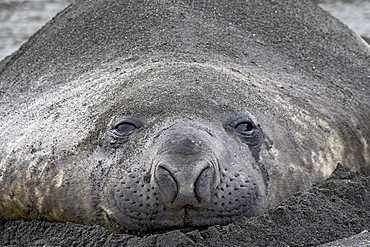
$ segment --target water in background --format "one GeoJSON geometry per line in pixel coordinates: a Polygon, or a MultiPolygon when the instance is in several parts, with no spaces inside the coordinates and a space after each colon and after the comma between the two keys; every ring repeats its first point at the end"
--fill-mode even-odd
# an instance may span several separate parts
{"type": "Polygon", "coordinates": [[[59,12],[65,8],[73,0],[0,0],[0,60],[1,60],[15,51],[34,33],[59,12]]]}
{"type": "MultiPolygon", "coordinates": [[[[9,55],[20,47],[25,41],[48,21],[60,11],[66,7],[73,0],[0,0],[0,60],[9,55]]],[[[312,0],[341,20],[360,35],[370,39],[370,0],[312,0]]]]}
{"type": "Polygon", "coordinates": [[[316,3],[321,7],[332,14],[332,15],[336,17],[346,24],[359,35],[364,37],[370,40],[370,0],[311,0],[316,3]]]}

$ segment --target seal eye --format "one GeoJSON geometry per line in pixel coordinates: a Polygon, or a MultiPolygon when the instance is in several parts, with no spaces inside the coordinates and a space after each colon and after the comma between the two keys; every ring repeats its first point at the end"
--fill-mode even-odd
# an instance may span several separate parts
{"type": "Polygon", "coordinates": [[[242,123],[238,123],[235,127],[235,129],[238,133],[242,134],[246,134],[248,135],[253,134],[254,130],[255,132],[255,127],[253,123],[249,122],[240,122],[242,123]]]}
{"type": "Polygon", "coordinates": [[[138,129],[142,127],[142,124],[139,122],[135,120],[130,118],[126,118],[116,123],[113,127],[111,131],[113,132],[113,134],[119,137],[125,137],[130,135],[138,129]]]}
{"type": "Polygon", "coordinates": [[[116,126],[115,127],[115,131],[120,134],[128,134],[132,132],[138,128],[133,124],[131,123],[122,122],[124,123],[121,123],[116,126]]]}
{"type": "Polygon", "coordinates": [[[260,133],[259,129],[253,122],[249,117],[242,116],[234,120],[229,123],[229,126],[242,142],[248,145],[253,146],[258,145],[259,143],[259,139],[260,133]]]}

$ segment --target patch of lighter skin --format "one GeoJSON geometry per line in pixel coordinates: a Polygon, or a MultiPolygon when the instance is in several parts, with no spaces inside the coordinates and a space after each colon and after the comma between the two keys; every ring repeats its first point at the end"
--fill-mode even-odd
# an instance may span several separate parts
{"type": "Polygon", "coordinates": [[[279,103],[279,107],[281,107],[282,116],[287,117],[289,117],[295,123],[300,125],[304,127],[304,128],[308,128],[309,125],[316,124],[316,121],[313,121],[313,118],[310,116],[310,112],[302,108],[293,105],[288,103],[287,100],[279,95],[275,95],[273,100],[277,103],[279,103]]]}
{"type": "Polygon", "coordinates": [[[45,168],[49,165],[48,162],[43,162],[45,163],[39,164],[38,163],[37,168],[40,172],[39,173],[39,179],[43,179],[43,174],[45,170],[45,168]]]}
{"type": "Polygon", "coordinates": [[[364,138],[364,137],[361,133],[360,131],[359,134],[361,137],[361,139],[360,139],[363,145],[363,151],[364,155],[363,156],[365,160],[365,164],[369,164],[370,162],[370,148],[368,140],[364,138]]]}
{"type": "Polygon", "coordinates": [[[6,163],[9,158],[13,152],[22,141],[27,138],[28,134],[33,130],[35,125],[36,125],[36,121],[35,123],[29,125],[28,127],[28,131],[22,134],[20,138],[13,140],[13,142],[8,143],[8,146],[6,147],[5,156],[0,161],[0,183],[3,179],[3,175],[7,167],[6,168],[6,163]]]}
{"type": "Polygon", "coordinates": [[[23,139],[25,138],[25,134],[24,136],[18,139],[13,141],[13,142],[8,145],[7,151],[4,152],[6,153],[5,157],[0,160],[0,183],[3,179],[3,175],[7,167],[6,166],[6,161],[8,160],[12,153],[23,139]]]}
{"type": "Polygon", "coordinates": [[[58,174],[57,174],[53,180],[54,184],[54,187],[58,188],[62,185],[64,176],[64,174],[63,170],[59,170],[58,174]]]}
{"type": "Polygon", "coordinates": [[[332,132],[331,135],[329,135],[328,141],[331,152],[333,155],[333,159],[337,160],[337,162],[339,162],[343,159],[344,147],[343,143],[342,143],[341,139],[337,134],[332,132]]]}
{"type": "Polygon", "coordinates": [[[311,161],[312,159],[314,165],[314,169],[320,177],[326,178],[330,176],[335,168],[336,164],[331,158],[326,151],[321,150],[317,152],[313,151],[311,153],[311,161]]]}
{"type": "MultiPolygon", "coordinates": [[[[306,115],[302,114],[298,115],[300,116],[294,115],[292,115],[291,118],[295,125],[297,126],[296,129],[302,129],[309,130],[314,128],[317,126],[313,126],[311,125],[316,123],[311,119],[311,118],[306,115]]],[[[299,143],[303,143],[303,142],[307,137],[305,134],[298,131],[297,130],[294,134],[295,140],[301,142],[299,143]]]]}
{"type": "MultiPolygon", "coordinates": [[[[322,142],[320,145],[323,150],[311,150],[311,159],[314,165],[314,169],[320,177],[324,177],[326,178],[330,176],[337,165],[343,158],[343,144],[340,140],[339,136],[331,129],[329,127],[328,123],[322,120],[323,119],[312,118],[308,115],[302,113],[297,116],[295,115],[291,117],[295,124],[299,125],[303,129],[309,129],[324,130],[317,138],[322,138],[322,142]],[[323,129],[330,130],[330,134],[326,131],[323,129]]],[[[306,136],[302,135],[298,132],[295,132],[295,140],[301,142],[305,140],[306,136]]]]}
{"type": "Polygon", "coordinates": [[[36,207],[40,213],[41,211],[42,213],[43,209],[44,201],[45,197],[49,196],[50,192],[50,188],[48,187],[45,189],[40,190],[37,188],[35,188],[35,198],[37,198],[36,205],[36,207]]]}
{"type": "MultiPolygon", "coordinates": [[[[324,130],[317,138],[322,138],[322,142],[320,145],[323,150],[311,150],[311,159],[314,165],[314,170],[321,176],[326,178],[330,176],[336,167],[338,162],[341,162],[343,155],[343,145],[340,141],[339,136],[329,127],[328,123],[322,120],[317,118],[313,119],[308,115],[304,114],[300,114],[300,116],[293,116],[292,118],[295,123],[301,126],[306,129],[311,129],[324,130]],[[330,134],[326,131],[323,129],[330,130],[330,134]],[[326,137],[322,136],[325,135],[326,137]]],[[[297,142],[299,140],[301,141],[307,138],[297,132],[295,134],[297,142]]]]}
{"type": "Polygon", "coordinates": [[[327,135],[326,143],[328,143],[327,150],[325,150],[325,152],[328,158],[327,159],[327,165],[322,166],[322,174],[326,177],[330,176],[331,174],[335,169],[338,163],[342,163],[344,151],[344,146],[339,135],[331,128],[330,127],[328,123],[321,119],[317,119],[318,123],[321,128],[325,129],[329,132],[330,129],[330,134],[327,135]]]}
{"type": "Polygon", "coordinates": [[[28,169],[26,173],[26,177],[27,181],[31,181],[32,180],[32,176],[36,170],[38,170],[37,162],[35,160],[31,160],[28,165],[28,169]]]}
{"type": "MultiPolygon", "coordinates": [[[[110,216],[113,217],[111,216],[115,217],[113,216],[122,212],[121,211],[118,207],[106,207],[109,205],[102,205],[102,209],[105,214],[105,216],[110,216]]],[[[106,219],[108,222],[110,221],[106,218],[106,219]]]]}

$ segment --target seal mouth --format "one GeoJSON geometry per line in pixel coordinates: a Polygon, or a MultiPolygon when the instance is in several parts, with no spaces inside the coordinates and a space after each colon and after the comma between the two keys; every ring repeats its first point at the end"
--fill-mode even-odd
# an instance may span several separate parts
{"type": "MultiPolygon", "coordinates": [[[[170,204],[170,206],[164,203],[161,191],[152,177],[151,182],[143,182],[143,179],[138,178],[126,181],[120,181],[120,186],[116,186],[112,192],[113,199],[110,204],[111,206],[104,211],[122,228],[137,232],[150,232],[165,231],[171,229],[187,229],[204,228],[213,225],[224,225],[248,217],[259,215],[265,210],[263,189],[257,186],[258,182],[249,177],[234,173],[225,168],[220,170],[220,181],[213,184],[210,196],[208,202],[201,204],[197,199],[197,203],[170,204]]],[[[207,168],[202,171],[206,172],[212,168],[207,168]]]]}
{"type": "Polygon", "coordinates": [[[211,210],[201,210],[188,206],[176,211],[176,215],[172,212],[168,211],[161,212],[148,218],[136,217],[132,215],[130,216],[123,213],[123,212],[117,209],[115,214],[113,210],[106,210],[107,216],[109,219],[111,225],[114,225],[114,228],[124,232],[141,233],[154,233],[177,229],[185,230],[183,231],[198,229],[207,228],[213,225],[225,225],[242,219],[249,216],[242,212],[236,209],[232,210],[235,212],[225,211],[215,212],[211,210]]]}

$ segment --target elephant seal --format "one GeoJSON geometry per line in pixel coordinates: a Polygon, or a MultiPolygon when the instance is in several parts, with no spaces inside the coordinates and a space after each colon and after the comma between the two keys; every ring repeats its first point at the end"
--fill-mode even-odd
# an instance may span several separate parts
{"type": "Polygon", "coordinates": [[[229,222],[262,214],[293,194],[325,180],[340,163],[365,174],[370,174],[369,81],[369,46],[341,23],[308,1],[189,1],[103,1],[74,2],[37,33],[13,55],[3,61],[0,67],[1,103],[0,219],[7,220],[22,218],[102,225],[112,230],[150,232],[168,229],[202,227],[229,222]]]}

